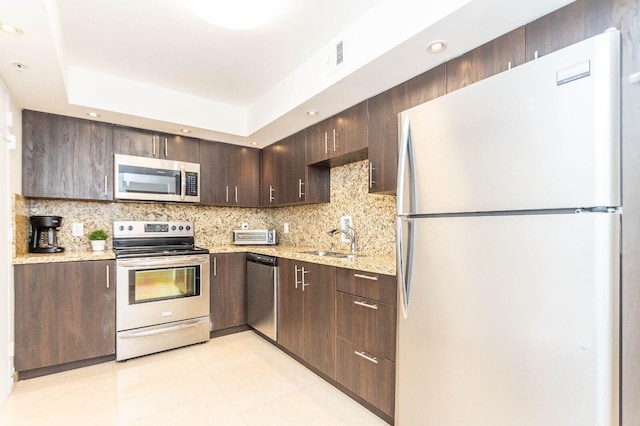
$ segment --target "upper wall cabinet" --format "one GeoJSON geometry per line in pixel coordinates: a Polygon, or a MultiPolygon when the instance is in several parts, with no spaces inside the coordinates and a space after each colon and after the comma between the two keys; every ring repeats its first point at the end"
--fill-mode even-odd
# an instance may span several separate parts
{"type": "Polygon", "coordinates": [[[259,207],[260,152],[258,149],[216,142],[202,141],[200,145],[201,185],[201,204],[208,205],[250,207],[259,207]]]}
{"type": "Polygon", "coordinates": [[[368,158],[367,157],[368,138],[367,131],[367,102],[365,101],[309,128],[307,134],[307,164],[313,164],[333,167],[368,158]]]}
{"type": "Polygon", "coordinates": [[[23,139],[22,150],[23,162],[22,183],[24,196],[33,197],[108,200],[113,200],[113,144],[112,138],[113,126],[109,124],[38,112],[24,110],[22,114],[23,126],[23,139]]]}
{"type": "Polygon", "coordinates": [[[198,163],[200,156],[200,140],[181,136],[162,134],[144,130],[125,127],[115,126],[114,131],[114,149],[115,153],[156,158],[198,163]]]}
{"type": "Polygon", "coordinates": [[[330,197],[329,190],[330,170],[326,167],[312,166],[306,166],[305,162],[306,154],[306,131],[301,131],[263,149],[262,158],[262,173],[260,195],[262,206],[277,206],[310,203],[328,202],[330,197]]]}

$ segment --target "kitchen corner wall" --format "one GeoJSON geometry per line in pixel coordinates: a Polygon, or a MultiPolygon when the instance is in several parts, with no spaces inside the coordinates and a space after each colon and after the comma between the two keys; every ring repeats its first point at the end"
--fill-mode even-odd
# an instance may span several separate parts
{"type": "MultiPolygon", "coordinates": [[[[349,243],[342,243],[339,236],[331,237],[326,232],[338,227],[340,216],[351,215],[357,234],[359,251],[372,254],[393,254],[395,250],[395,196],[385,195],[372,195],[368,193],[368,160],[331,169],[331,203],[277,208],[247,208],[215,207],[175,204],[115,202],[98,202],[25,198],[15,194],[13,204],[15,255],[25,254],[28,247],[29,215],[55,215],[63,217],[63,223],[58,236],[60,245],[71,251],[81,251],[90,250],[90,244],[85,235],[98,227],[112,232],[112,222],[118,220],[138,220],[161,221],[178,220],[193,221],[196,232],[196,244],[207,247],[232,244],[231,231],[240,228],[242,222],[247,222],[251,229],[275,228],[278,233],[279,244],[285,246],[305,246],[319,248],[328,248],[334,243],[337,250],[349,250],[349,243]],[[71,229],[74,222],[83,222],[85,237],[72,237],[71,229]],[[283,234],[284,223],[289,223],[289,234],[283,234]]],[[[111,237],[106,243],[111,247],[111,237]]]]}

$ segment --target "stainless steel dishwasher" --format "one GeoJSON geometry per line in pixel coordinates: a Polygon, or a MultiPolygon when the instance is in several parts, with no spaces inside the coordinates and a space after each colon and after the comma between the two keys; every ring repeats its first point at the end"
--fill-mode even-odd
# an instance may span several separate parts
{"type": "Polygon", "coordinates": [[[278,288],[278,275],[277,258],[266,255],[251,253],[247,253],[247,320],[249,325],[260,333],[274,341],[277,339],[277,310],[278,288]]]}

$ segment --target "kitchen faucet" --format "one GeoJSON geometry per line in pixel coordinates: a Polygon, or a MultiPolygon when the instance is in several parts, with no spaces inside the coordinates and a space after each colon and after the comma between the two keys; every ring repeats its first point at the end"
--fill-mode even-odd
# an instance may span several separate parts
{"type": "Polygon", "coordinates": [[[347,224],[345,224],[347,229],[333,229],[327,232],[330,236],[334,236],[338,234],[343,234],[349,239],[351,246],[351,253],[355,253],[357,249],[356,236],[356,230],[347,224]]]}

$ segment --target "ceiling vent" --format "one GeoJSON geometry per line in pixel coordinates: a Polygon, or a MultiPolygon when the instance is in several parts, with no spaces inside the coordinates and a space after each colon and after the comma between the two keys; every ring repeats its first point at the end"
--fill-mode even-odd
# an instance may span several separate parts
{"type": "Polygon", "coordinates": [[[326,60],[327,70],[327,75],[331,75],[343,66],[345,58],[344,45],[344,40],[340,40],[330,43],[330,44],[327,50],[326,60]]]}

